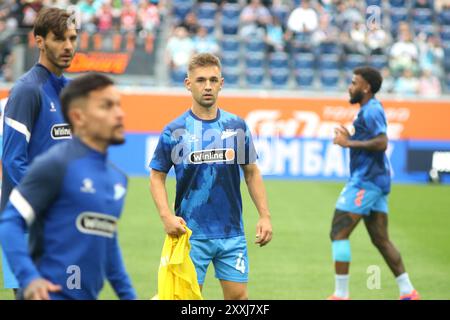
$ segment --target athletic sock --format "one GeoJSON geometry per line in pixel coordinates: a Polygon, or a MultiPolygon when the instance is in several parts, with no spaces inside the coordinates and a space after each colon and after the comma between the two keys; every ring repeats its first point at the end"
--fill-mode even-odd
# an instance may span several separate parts
{"type": "Polygon", "coordinates": [[[412,293],[412,292],[414,289],[414,288],[411,282],[407,273],[404,273],[402,274],[396,278],[397,283],[399,287],[400,294],[401,296],[404,295],[412,293]]]}
{"type": "Polygon", "coordinates": [[[344,298],[348,298],[349,296],[349,275],[337,275],[336,273],[335,278],[335,290],[334,295],[337,297],[344,298]]]}

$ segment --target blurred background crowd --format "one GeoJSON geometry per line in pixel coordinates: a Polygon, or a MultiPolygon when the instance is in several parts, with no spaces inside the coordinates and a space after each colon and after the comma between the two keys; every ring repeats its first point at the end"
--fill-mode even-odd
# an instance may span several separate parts
{"type": "Polygon", "coordinates": [[[383,91],[405,95],[438,96],[450,90],[450,0],[278,0],[238,0],[232,1],[206,0],[5,0],[0,3],[0,80],[13,81],[12,66],[17,58],[13,53],[15,44],[30,43],[29,34],[37,13],[43,6],[54,6],[74,10],[80,22],[79,47],[81,51],[138,51],[158,57],[152,62],[158,67],[164,59],[164,75],[155,72],[155,83],[174,85],[182,85],[189,59],[192,54],[200,52],[211,52],[220,56],[223,64],[223,73],[228,86],[244,88],[279,88],[283,89],[340,90],[348,85],[352,69],[360,65],[371,65],[380,69],[384,77],[383,91]]]}

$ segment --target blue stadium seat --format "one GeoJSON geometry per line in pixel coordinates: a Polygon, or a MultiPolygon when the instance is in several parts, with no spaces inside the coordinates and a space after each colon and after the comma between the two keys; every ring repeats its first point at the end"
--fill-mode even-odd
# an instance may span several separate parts
{"type": "Polygon", "coordinates": [[[239,27],[239,20],[236,20],[222,19],[221,25],[222,27],[222,31],[224,35],[237,35],[239,27]]]}
{"type": "Polygon", "coordinates": [[[238,52],[224,51],[222,54],[221,61],[222,65],[224,68],[231,67],[238,67],[239,63],[239,54],[238,52]]]}
{"type": "Polygon", "coordinates": [[[390,5],[391,7],[404,8],[406,7],[406,0],[389,0],[390,5]]]}
{"type": "Polygon", "coordinates": [[[341,53],[341,49],[340,45],[336,42],[321,42],[318,47],[319,54],[339,54],[341,53]]]}
{"type": "Polygon", "coordinates": [[[274,88],[282,88],[286,87],[289,79],[290,71],[287,67],[285,68],[271,68],[269,72],[270,73],[271,85],[274,88]]]}
{"type": "Polygon", "coordinates": [[[296,82],[299,87],[303,87],[308,88],[313,86],[314,78],[314,70],[312,69],[297,69],[294,74],[296,82]]]}
{"type": "Polygon", "coordinates": [[[176,86],[180,86],[184,85],[184,81],[187,75],[186,72],[187,71],[183,68],[184,69],[174,69],[170,71],[171,80],[172,84],[176,86]]]}
{"type": "Polygon", "coordinates": [[[444,53],[444,59],[446,60],[450,60],[450,42],[446,43],[444,43],[442,47],[443,47],[444,53]]]}
{"type": "Polygon", "coordinates": [[[177,24],[183,21],[188,13],[190,12],[193,7],[193,3],[194,4],[192,0],[185,0],[187,1],[181,0],[175,0],[173,4],[173,18],[177,24]]]}
{"type": "Polygon", "coordinates": [[[222,44],[222,50],[228,52],[239,52],[240,44],[238,37],[234,36],[223,36],[222,39],[221,46],[222,44]]]}
{"type": "Polygon", "coordinates": [[[263,68],[264,64],[264,58],[265,54],[262,52],[247,52],[245,56],[245,64],[247,68],[263,68]]]}
{"type": "Polygon", "coordinates": [[[338,87],[339,83],[340,74],[338,70],[322,70],[320,73],[320,80],[321,86],[328,88],[336,89],[338,87]]]}
{"type": "Polygon", "coordinates": [[[197,11],[197,18],[200,19],[215,19],[215,16],[217,12],[218,7],[216,3],[208,2],[203,2],[198,4],[197,11]]]}
{"type": "Polygon", "coordinates": [[[266,48],[266,45],[263,39],[257,38],[251,38],[245,42],[245,48],[247,52],[265,52],[266,48]]]}
{"type": "Polygon", "coordinates": [[[442,26],[441,29],[440,33],[440,37],[442,42],[450,42],[450,26],[442,26]]]}
{"type": "Polygon", "coordinates": [[[413,12],[412,17],[413,15],[413,23],[416,24],[425,25],[429,25],[433,23],[433,11],[430,9],[414,9],[413,12]]]}
{"type": "Polygon", "coordinates": [[[227,20],[239,21],[240,14],[241,12],[241,8],[239,4],[227,3],[225,3],[222,8],[222,19],[227,20]]]}
{"type": "Polygon", "coordinates": [[[439,23],[442,25],[450,25],[450,7],[449,9],[443,10],[442,11],[439,15],[439,23]]]}
{"type": "Polygon", "coordinates": [[[264,79],[264,69],[262,68],[250,68],[246,70],[245,76],[246,82],[248,87],[260,87],[263,85],[264,79]]]}
{"type": "Polygon", "coordinates": [[[223,71],[222,72],[224,79],[225,84],[226,86],[235,87],[239,85],[240,72],[239,68],[225,67],[223,67],[223,71]]]}
{"type": "Polygon", "coordinates": [[[311,53],[299,53],[295,55],[294,56],[294,65],[295,69],[303,69],[314,68],[315,66],[315,56],[311,53]]]}
{"type": "Polygon", "coordinates": [[[400,22],[409,20],[408,19],[408,9],[404,8],[393,8],[392,7],[390,16],[391,20],[391,34],[396,35],[398,31],[398,26],[400,22]]]}
{"type": "Polygon", "coordinates": [[[288,68],[289,64],[288,63],[288,55],[284,52],[275,52],[271,54],[269,58],[269,67],[272,68],[288,68]]]}
{"type": "Polygon", "coordinates": [[[356,68],[361,66],[366,65],[366,57],[362,55],[356,54],[348,54],[344,59],[344,69],[347,70],[352,70],[356,68]]]}
{"type": "Polygon", "coordinates": [[[373,6],[373,5],[381,7],[382,5],[382,0],[366,0],[366,4],[367,8],[369,6],[373,6]]]}
{"type": "Polygon", "coordinates": [[[336,54],[324,54],[319,57],[318,65],[319,69],[324,70],[335,70],[339,69],[339,56],[336,54]]]}
{"type": "Polygon", "coordinates": [[[369,62],[370,66],[371,66],[379,70],[380,70],[388,66],[388,57],[384,55],[374,55],[370,57],[369,62]]]}

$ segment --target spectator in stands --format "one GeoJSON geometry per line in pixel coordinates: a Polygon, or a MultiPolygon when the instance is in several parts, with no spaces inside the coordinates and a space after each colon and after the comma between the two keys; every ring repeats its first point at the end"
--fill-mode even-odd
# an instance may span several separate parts
{"type": "Polygon", "coordinates": [[[440,41],[438,37],[434,35],[427,36],[424,34],[419,37],[427,40],[418,42],[419,50],[419,61],[420,69],[424,70],[428,69],[435,75],[439,77],[443,76],[442,62],[444,58],[444,51],[440,44],[440,41]]]}
{"type": "Polygon", "coordinates": [[[330,23],[330,15],[326,14],[320,16],[319,21],[319,27],[313,32],[311,40],[314,46],[314,47],[318,47],[322,44],[330,43],[334,43],[338,40],[340,32],[335,26],[330,23]]]}
{"type": "Polygon", "coordinates": [[[198,21],[197,17],[195,13],[191,11],[186,15],[185,20],[179,25],[185,28],[190,36],[192,37],[196,35],[198,30],[200,26],[198,22],[198,21]]]}
{"type": "Polygon", "coordinates": [[[390,64],[391,70],[396,77],[401,70],[407,69],[411,70],[415,73],[419,69],[417,64],[419,56],[419,50],[414,42],[408,23],[402,22],[399,25],[398,39],[400,39],[392,45],[390,52],[390,64]]]}
{"type": "Polygon", "coordinates": [[[121,15],[121,31],[125,33],[134,33],[136,32],[137,24],[137,12],[136,7],[132,0],[124,0],[121,15]]]}
{"type": "Polygon", "coordinates": [[[432,97],[438,97],[441,95],[442,91],[441,84],[437,76],[432,73],[434,72],[430,69],[425,69],[422,71],[422,75],[419,80],[418,91],[419,95],[421,96],[432,97]]]}
{"type": "Polygon", "coordinates": [[[386,32],[386,30],[377,24],[373,24],[367,32],[366,37],[366,46],[368,49],[370,55],[386,55],[385,49],[391,44],[392,40],[390,33],[386,32]]]}
{"type": "Polygon", "coordinates": [[[285,34],[283,28],[279,19],[275,16],[271,18],[271,22],[266,25],[265,42],[269,53],[277,51],[285,51],[285,34]]]}
{"type": "Polygon", "coordinates": [[[270,23],[271,17],[270,11],[266,7],[262,5],[261,0],[251,0],[249,4],[245,6],[241,13],[240,18],[240,29],[239,33],[243,38],[254,37],[264,37],[265,31],[265,26],[270,23]]]}
{"type": "Polygon", "coordinates": [[[78,7],[80,14],[81,25],[81,29],[88,32],[92,34],[96,32],[96,8],[94,5],[94,0],[83,0],[79,2],[78,3],[78,7]]]}
{"type": "Polygon", "coordinates": [[[335,15],[335,22],[338,28],[342,31],[346,31],[350,30],[352,26],[356,23],[364,23],[365,19],[363,12],[364,11],[360,4],[353,0],[343,1],[345,0],[338,0],[336,4],[337,11],[335,15]]]}
{"type": "Polygon", "coordinates": [[[145,34],[145,36],[149,34],[154,34],[160,23],[160,19],[158,5],[158,0],[141,0],[139,5],[138,14],[138,20],[140,27],[145,34]]]}
{"type": "Polygon", "coordinates": [[[419,81],[414,75],[413,71],[410,69],[404,69],[402,74],[397,80],[395,83],[394,88],[394,92],[397,94],[404,96],[409,96],[417,94],[417,93],[419,89],[419,81]]]}
{"type": "Polygon", "coordinates": [[[344,51],[348,54],[355,54],[366,55],[370,52],[366,45],[366,34],[367,30],[365,25],[359,22],[355,22],[349,32],[343,32],[341,40],[343,44],[344,51]]]}
{"type": "Polygon", "coordinates": [[[22,24],[25,28],[29,28],[30,29],[30,31],[33,26],[38,13],[43,7],[43,0],[35,0],[31,1],[25,1],[25,4],[23,10],[23,19],[22,24]]]}
{"type": "Polygon", "coordinates": [[[391,74],[390,69],[387,67],[386,67],[381,70],[382,78],[383,79],[382,84],[381,91],[384,93],[392,93],[394,90],[394,86],[395,84],[394,79],[391,74]]]}
{"type": "Polygon", "coordinates": [[[104,1],[101,7],[96,14],[97,18],[97,27],[99,31],[103,33],[111,31],[113,27],[113,9],[110,1],[104,1]]]}
{"type": "Polygon", "coordinates": [[[216,55],[219,53],[219,46],[214,36],[208,34],[208,32],[206,28],[201,26],[198,30],[197,35],[193,38],[194,44],[194,49],[195,53],[210,53],[216,55]]]}
{"type": "Polygon", "coordinates": [[[182,69],[187,71],[188,64],[191,57],[194,53],[195,49],[193,40],[189,36],[187,30],[183,26],[179,26],[175,28],[172,36],[168,39],[166,59],[171,69],[182,69]]]}
{"type": "Polygon", "coordinates": [[[318,13],[317,15],[316,11],[312,8],[309,0],[303,0],[297,8],[293,10],[289,16],[287,23],[287,27],[290,32],[297,33],[310,33],[316,30],[318,26],[319,20],[318,13]]]}

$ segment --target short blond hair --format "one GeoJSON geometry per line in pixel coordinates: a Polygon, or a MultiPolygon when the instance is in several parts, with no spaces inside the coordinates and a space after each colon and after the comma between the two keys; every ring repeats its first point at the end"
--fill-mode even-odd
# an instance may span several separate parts
{"type": "Polygon", "coordinates": [[[221,63],[218,57],[212,54],[208,53],[201,53],[193,56],[190,61],[189,64],[188,68],[188,72],[190,72],[199,67],[217,66],[221,71],[221,63]]]}

